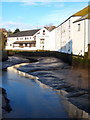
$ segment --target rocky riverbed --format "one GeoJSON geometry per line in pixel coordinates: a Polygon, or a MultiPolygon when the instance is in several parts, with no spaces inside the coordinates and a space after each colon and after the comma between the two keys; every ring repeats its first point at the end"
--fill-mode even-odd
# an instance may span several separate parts
{"type": "Polygon", "coordinates": [[[44,84],[51,87],[56,90],[63,90],[67,92],[67,94],[64,94],[64,97],[69,101],[80,108],[80,109],[84,110],[89,113],[90,113],[90,108],[89,110],[90,101],[89,103],[90,97],[90,92],[87,88],[88,84],[84,77],[78,72],[72,69],[72,67],[65,63],[64,63],[60,60],[56,58],[50,57],[42,57],[29,59],[24,59],[16,57],[12,57],[7,61],[3,62],[2,67],[4,69],[5,69],[10,66],[24,62],[30,62],[31,59],[31,62],[35,61],[33,62],[35,63],[28,63],[30,64],[22,66],[16,69],[20,70],[18,71],[22,71],[34,76],[36,76],[40,79],[37,79],[44,84]],[[85,80],[87,85],[85,87],[85,80]]]}
{"type": "Polygon", "coordinates": [[[25,72],[31,75],[36,76],[38,77],[40,82],[44,83],[44,84],[49,86],[53,88],[54,89],[59,90],[63,90],[67,92],[68,93],[64,96],[66,97],[68,101],[72,102],[73,104],[77,106],[81,109],[85,110],[85,111],[90,113],[89,104],[90,106],[90,100],[89,102],[90,96],[90,91],[88,89],[88,84],[86,79],[78,72],[72,69],[72,67],[65,63],[64,63],[60,60],[56,58],[42,57],[43,58],[38,58],[38,62],[37,62],[23,66],[19,67],[18,70],[21,71],[25,72]],[[85,80],[86,82],[86,87],[85,84],[85,80]]]}

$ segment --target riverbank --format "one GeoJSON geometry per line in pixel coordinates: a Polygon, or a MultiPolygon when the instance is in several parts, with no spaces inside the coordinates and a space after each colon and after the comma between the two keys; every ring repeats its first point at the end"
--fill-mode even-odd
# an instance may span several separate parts
{"type": "MultiPolygon", "coordinates": [[[[88,89],[88,80],[87,80],[78,72],[72,69],[72,67],[67,64],[62,62],[60,59],[51,57],[37,57],[38,61],[38,62],[31,63],[27,65],[16,68],[20,71],[22,71],[31,75],[36,76],[40,79],[37,79],[44,84],[45,84],[51,87],[56,90],[63,90],[67,92],[68,93],[64,95],[68,101],[72,102],[75,105],[89,113],[90,113],[89,107],[90,103],[89,101],[90,95],[90,93],[88,89]]],[[[12,57],[10,59],[9,57],[8,66],[7,64],[7,60],[5,64],[5,62],[3,62],[3,68],[6,68],[12,65],[19,64],[21,61],[26,62],[29,60],[25,59],[23,60],[22,58],[12,57]]],[[[35,61],[36,61],[36,57],[35,56],[35,61]]],[[[33,61],[34,59],[34,58],[32,59],[33,61]]]]}
{"type": "MultiPolygon", "coordinates": [[[[12,57],[8,57],[8,60],[1,62],[0,63],[0,70],[1,72],[0,73],[2,74],[2,70],[7,70],[8,67],[18,64],[23,63],[27,63],[28,62],[29,64],[30,60],[24,58],[18,57],[20,58],[13,56],[12,57]]],[[[2,104],[1,107],[2,108],[0,113],[3,115],[4,114],[7,112],[13,111],[12,110],[12,109],[10,105],[10,100],[8,99],[7,92],[5,89],[0,87],[0,99],[1,103],[0,104],[2,104]]]]}
{"type": "Polygon", "coordinates": [[[29,63],[31,61],[25,58],[12,56],[13,57],[8,57],[8,60],[1,62],[0,63],[0,69],[4,70],[11,66],[22,63],[27,63],[28,62],[29,63]]]}
{"type": "Polygon", "coordinates": [[[10,101],[7,97],[7,93],[5,89],[0,87],[0,99],[1,103],[0,104],[0,108],[2,108],[2,110],[0,110],[1,112],[0,111],[1,116],[0,117],[4,115],[3,114],[7,113],[6,112],[10,113],[8,112],[12,111],[12,109],[10,105],[10,101]],[[2,104],[2,105],[1,106],[1,104],[2,104]],[[1,113],[2,113],[2,114],[1,115],[1,113]]]}

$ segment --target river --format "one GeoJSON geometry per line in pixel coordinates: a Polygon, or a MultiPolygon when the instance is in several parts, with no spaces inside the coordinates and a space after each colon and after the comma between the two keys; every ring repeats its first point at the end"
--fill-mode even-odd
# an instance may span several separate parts
{"type": "Polygon", "coordinates": [[[6,118],[68,118],[68,115],[66,111],[65,110],[64,106],[62,102],[62,97],[59,97],[61,96],[57,94],[57,92],[52,89],[48,87],[43,86],[39,84],[36,81],[36,80],[28,78],[28,77],[21,76],[18,72],[14,67],[8,67],[8,69],[7,70],[2,72],[2,83],[3,88],[5,88],[7,92],[7,95],[10,100],[10,104],[12,108],[12,111],[9,113],[3,114],[3,117],[6,118]]]}

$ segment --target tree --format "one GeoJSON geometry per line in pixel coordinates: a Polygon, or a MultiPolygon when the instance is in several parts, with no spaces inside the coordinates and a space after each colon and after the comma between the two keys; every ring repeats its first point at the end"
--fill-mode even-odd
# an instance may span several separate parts
{"type": "Polygon", "coordinates": [[[8,32],[8,37],[14,33],[9,29],[8,32]]]}
{"type": "Polygon", "coordinates": [[[6,44],[7,38],[7,33],[6,29],[2,28],[0,30],[0,50],[4,50],[6,44]]]}
{"type": "Polygon", "coordinates": [[[13,33],[14,34],[18,32],[19,32],[21,31],[17,28],[13,33]]]}

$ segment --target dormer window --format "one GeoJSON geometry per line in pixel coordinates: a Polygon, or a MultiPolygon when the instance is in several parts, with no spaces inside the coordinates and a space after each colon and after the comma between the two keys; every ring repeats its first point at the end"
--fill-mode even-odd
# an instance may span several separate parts
{"type": "Polygon", "coordinates": [[[45,35],[45,30],[43,30],[43,35],[45,35]]]}

